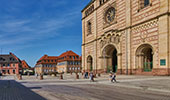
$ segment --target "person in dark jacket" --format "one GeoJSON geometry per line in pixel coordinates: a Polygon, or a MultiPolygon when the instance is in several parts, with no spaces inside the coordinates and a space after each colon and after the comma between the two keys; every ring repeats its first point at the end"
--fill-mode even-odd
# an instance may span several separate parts
{"type": "Polygon", "coordinates": [[[111,81],[112,83],[114,79],[114,82],[116,82],[116,73],[113,73],[111,81]]]}

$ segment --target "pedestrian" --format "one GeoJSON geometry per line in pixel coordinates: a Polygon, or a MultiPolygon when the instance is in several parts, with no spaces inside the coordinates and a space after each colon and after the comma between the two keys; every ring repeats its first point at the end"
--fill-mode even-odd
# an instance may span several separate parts
{"type": "Polygon", "coordinates": [[[109,76],[109,80],[113,79],[112,78],[112,74],[113,75],[112,71],[110,71],[109,76]]]}
{"type": "Polygon", "coordinates": [[[94,82],[94,76],[92,71],[90,74],[90,81],[94,82]]]}
{"type": "Polygon", "coordinates": [[[35,77],[36,75],[36,79],[38,79],[38,74],[36,72],[35,77]]]}
{"type": "Polygon", "coordinates": [[[116,82],[116,73],[113,73],[111,81],[112,83],[114,79],[114,82],[116,82]]]}
{"type": "Polygon", "coordinates": [[[85,72],[84,77],[86,80],[88,77],[88,72],[85,72]]]}

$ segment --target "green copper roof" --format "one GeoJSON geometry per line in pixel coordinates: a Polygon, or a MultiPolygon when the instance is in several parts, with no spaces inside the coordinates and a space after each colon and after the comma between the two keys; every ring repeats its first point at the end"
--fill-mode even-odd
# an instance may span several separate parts
{"type": "Polygon", "coordinates": [[[85,7],[81,12],[83,12],[88,6],[92,4],[95,0],[91,0],[85,7]]]}

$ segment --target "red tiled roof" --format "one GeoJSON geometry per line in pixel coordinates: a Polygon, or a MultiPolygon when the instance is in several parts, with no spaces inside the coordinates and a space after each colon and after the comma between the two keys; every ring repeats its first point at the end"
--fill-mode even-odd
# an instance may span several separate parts
{"type": "Polygon", "coordinates": [[[71,61],[80,60],[79,55],[78,55],[72,51],[70,50],[71,51],[67,51],[61,54],[58,58],[59,58],[58,61],[59,62],[67,61],[71,61]],[[72,56],[76,57],[75,58],[74,60],[72,56]],[[78,56],[78,60],[77,57],[76,56],[78,56]],[[70,57],[71,55],[71,59],[70,57]]]}
{"type": "Polygon", "coordinates": [[[26,62],[25,60],[20,61],[22,62],[22,68],[30,68],[30,67],[26,62]]]}
{"type": "Polygon", "coordinates": [[[61,57],[70,56],[80,56],[78,55],[72,51],[71,50],[66,52],[65,52],[60,55],[59,58],[61,57]]]}
{"type": "Polygon", "coordinates": [[[41,57],[38,61],[42,60],[46,60],[45,59],[47,60],[50,59],[48,60],[53,59],[58,59],[58,57],[56,56],[51,56],[45,55],[41,57]]]}
{"type": "Polygon", "coordinates": [[[58,63],[54,61],[55,62],[46,62],[43,60],[58,60],[58,57],[56,56],[51,56],[45,55],[43,56],[38,60],[36,65],[44,63],[48,63],[46,64],[51,63],[58,63]]]}

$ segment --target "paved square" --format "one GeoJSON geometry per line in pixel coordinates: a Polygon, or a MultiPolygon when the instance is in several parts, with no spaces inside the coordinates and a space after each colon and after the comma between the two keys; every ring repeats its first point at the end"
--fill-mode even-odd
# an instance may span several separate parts
{"type": "Polygon", "coordinates": [[[12,76],[10,77],[4,77],[2,82],[0,80],[1,84],[0,97],[4,99],[1,100],[55,100],[169,100],[170,98],[170,79],[169,77],[147,76],[126,76],[118,75],[117,78],[118,83],[111,83],[108,79],[108,75],[102,75],[102,77],[96,78],[95,77],[95,82],[91,82],[87,79],[83,79],[81,75],[80,78],[82,79],[75,79],[74,74],[72,75],[65,74],[64,76],[64,80],[60,80],[59,77],[45,76],[44,75],[44,80],[41,80],[37,79],[33,76],[27,77],[29,76],[23,76],[23,80],[18,80],[16,81],[12,80],[12,76]]]}

